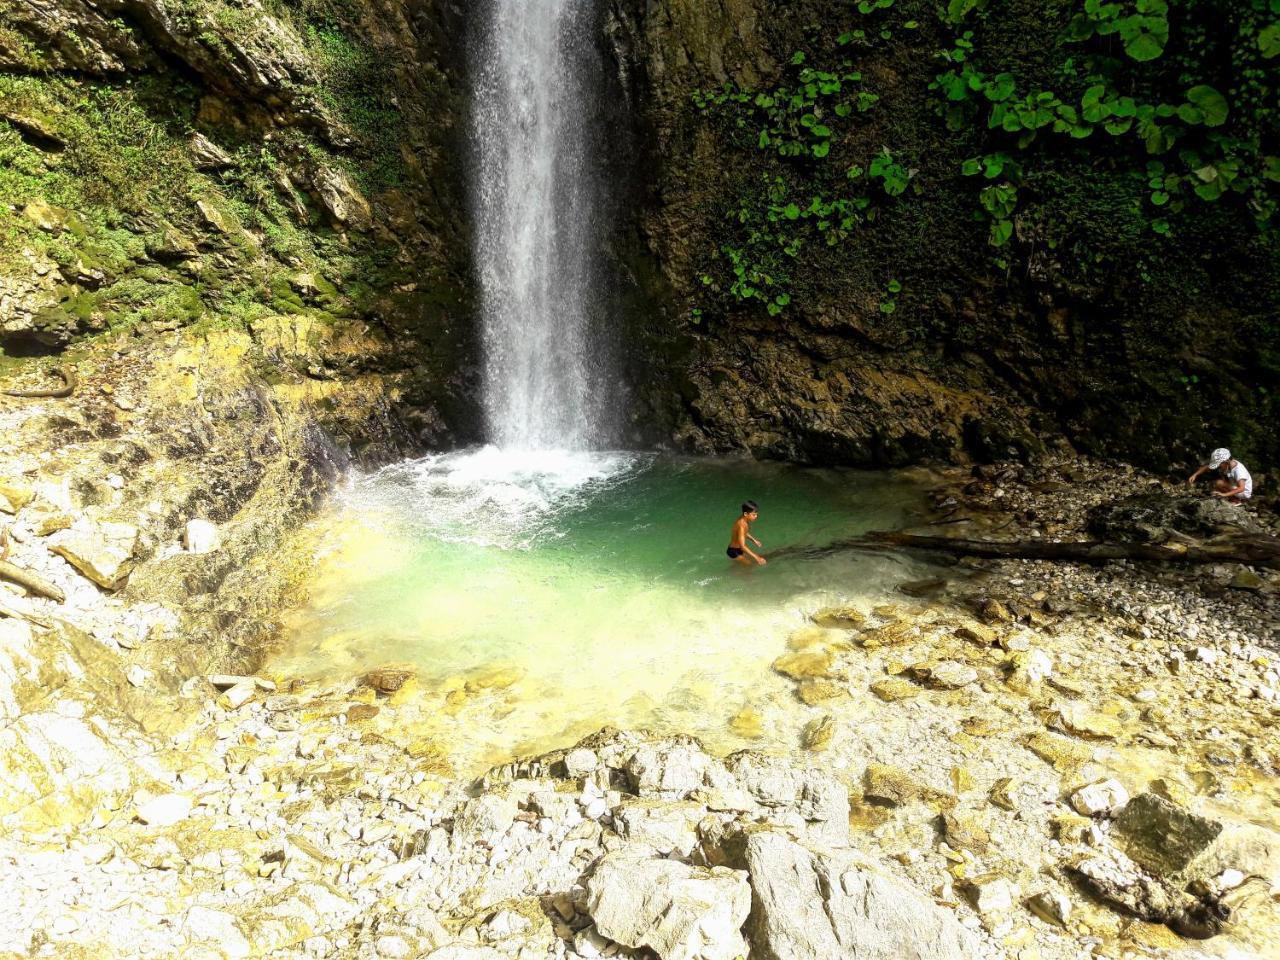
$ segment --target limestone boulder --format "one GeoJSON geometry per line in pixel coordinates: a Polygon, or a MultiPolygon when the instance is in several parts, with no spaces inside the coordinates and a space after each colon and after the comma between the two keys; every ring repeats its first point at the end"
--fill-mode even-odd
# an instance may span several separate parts
{"type": "Polygon", "coordinates": [[[131,524],[107,521],[94,522],[83,519],[51,537],[51,549],[63,557],[90,580],[107,590],[114,590],[123,585],[133,567],[140,534],[139,529],[131,524]]]}
{"type": "Polygon", "coordinates": [[[685,799],[693,792],[705,787],[722,787],[727,785],[730,779],[721,762],[711,757],[694,743],[657,741],[640,745],[626,762],[625,770],[633,789],[639,796],[676,800],[685,799]]]}
{"type": "Polygon", "coordinates": [[[982,955],[977,940],[955,917],[909,886],[886,875],[847,852],[816,852],[778,833],[769,832],[752,835],[745,846],[753,900],[748,932],[753,946],[751,956],[760,960],[840,960],[854,956],[862,960],[954,960],[982,955]]]}
{"type": "Polygon", "coordinates": [[[723,867],[704,869],[665,859],[640,859],[633,850],[623,850],[602,859],[587,884],[588,910],[600,935],[632,949],[650,949],[662,960],[735,960],[748,954],[741,930],[751,909],[751,891],[744,872],[723,867]]]}

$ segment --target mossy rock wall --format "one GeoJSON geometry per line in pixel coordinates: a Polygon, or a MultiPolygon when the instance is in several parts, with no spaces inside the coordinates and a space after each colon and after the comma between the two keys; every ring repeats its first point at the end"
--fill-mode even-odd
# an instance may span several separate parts
{"type": "Polygon", "coordinates": [[[462,22],[446,3],[326,0],[118,0],[90,5],[71,0],[33,6],[0,0],[0,284],[0,361],[90,349],[96,338],[125,329],[143,338],[181,327],[244,329],[278,318],[303,330],[318,324],[365,324],[396,348],[298,372],[318,379],[339,379],[374,370],[400,374],[407,410],[427,443],[449,443],[475,423],[467,387],[472,354],[468,257],[460,165],[459,82],[462,22]]]}

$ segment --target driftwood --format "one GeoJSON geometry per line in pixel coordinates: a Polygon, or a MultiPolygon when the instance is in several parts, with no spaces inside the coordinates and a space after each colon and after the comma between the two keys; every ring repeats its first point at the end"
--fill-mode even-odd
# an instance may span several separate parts
{"type": "Polygon", "coordinates": [[[833,543],[817,552],[824,553],[848,549],[870,549],[892,547],[941,552],[977,557],[1035,559],[1089,563],[1101,563],[1117,560],[1193,563],[1242,563],[1280,570],[1280,538],[1256,535],[1242,535],[1212,540],[1160,544],[1088,541],[1051,542],[1042,540],[989,541],[917,535],[890,531],[881,531],[833,543]]]}
{"type": "Polygon", "coordinates": [[[78,385],[78,378],[74,370],[69,367],[55,367],[50,371],[54,376],[63,381],[63,387],[32,390],[9,390],[3,391],[3,395],[22,398],[62,398],[71,397],[78,385]]]}
{"type": "Polygon", "coordinates": [[[59,587],[24,569],[5,561],[0,561],[0,579],[8,580],[23,587],[32,593],[52,599],[58,602],[65,602],[65,594],[59,587]]]}

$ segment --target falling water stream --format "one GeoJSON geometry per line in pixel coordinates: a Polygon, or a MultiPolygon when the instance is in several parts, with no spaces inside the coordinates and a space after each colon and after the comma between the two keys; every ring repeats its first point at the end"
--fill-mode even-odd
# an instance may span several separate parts
{"type": "Polygon", "coordinates": [[[598,309],[599,187],[589,104],[600,92],[588,88],[588,78],[596,72],[596,46],[591,42],[592,0],[489,0],[481,5],[481,26],[473,52],[475,169],[472,207],[476,224],[475,260],[480,287],[485,357],[483,401],[489,440],[506,450],[593,449],[607,445],[608,382],[600,366],[601,348],[592,338],[593,314],[598,309]]]}

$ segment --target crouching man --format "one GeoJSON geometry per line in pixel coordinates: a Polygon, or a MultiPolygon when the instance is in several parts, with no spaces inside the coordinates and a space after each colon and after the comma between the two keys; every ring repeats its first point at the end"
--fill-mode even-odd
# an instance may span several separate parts
{"type": "Polygon", "coordinates": [[[1212,496],[1225,499],[1232,503],[1240,504],[1252,497],[1253,483],[1251,475],[1244,465],[1232,458],[1230,451],[1224,448],[1220,448],[1213,451],[1207,463],[1203,465],[1188,478],[1187,485],[1194,485],[1200,476],[1207,472],[1214,472],[1212,496]]]}

